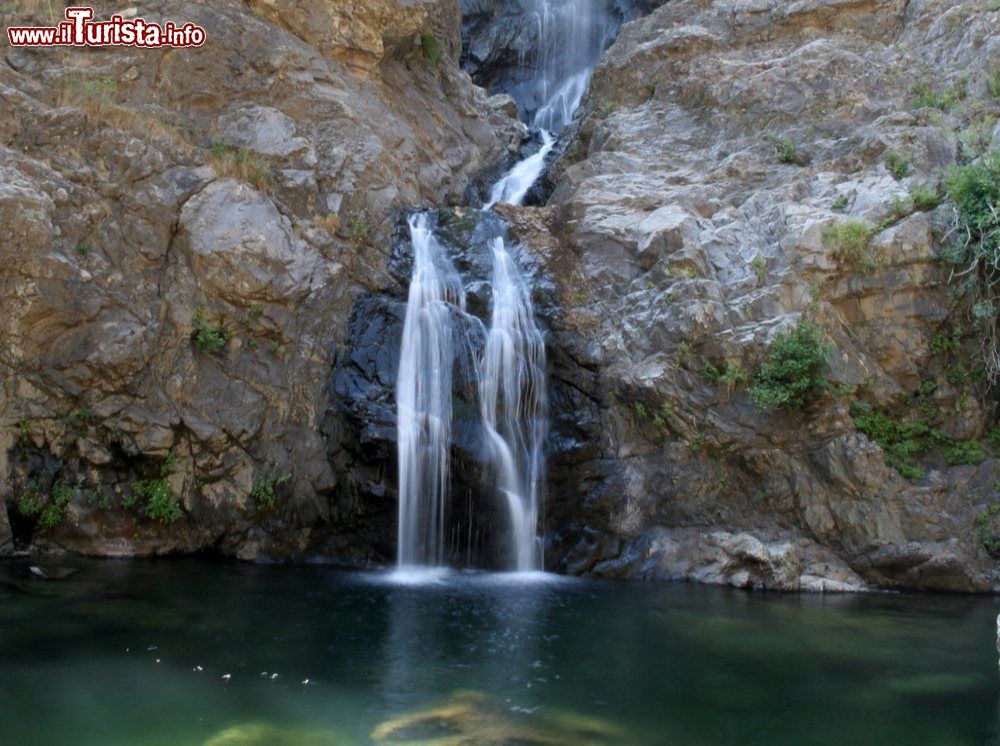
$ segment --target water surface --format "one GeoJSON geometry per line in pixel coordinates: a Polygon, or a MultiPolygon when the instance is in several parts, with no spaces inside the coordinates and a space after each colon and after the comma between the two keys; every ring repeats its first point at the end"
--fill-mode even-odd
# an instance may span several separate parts
{"type": "Polygon", "coordinates": [[[0,743],[9,746],[56,744],[225,746],[301,744],[438,743],[508,739],[510,743],[742,744],[982,744],[996,738],[999,693],[995,633],[997,599],[939,595],[777,596],[689,585],[451,575],[429,583],[396,583],[384,575],[343,573],[322,567],[270,567],[191,560],[145,562],[73,562],[78,572],[61,580],[33,579],[24,565],[0,565],[0,743]]]}

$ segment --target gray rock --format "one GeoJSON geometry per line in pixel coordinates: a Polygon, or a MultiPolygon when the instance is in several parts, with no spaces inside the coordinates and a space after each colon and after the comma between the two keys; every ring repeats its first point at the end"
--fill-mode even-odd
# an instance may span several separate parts
{"type": "Polygon", "coordinates": [[[304,153],[310,146],[309,140],[296,136],[296,129],[294,120],[272,107],[252,105],[220,116],[217,122],[219,140],[224,144],[247,149],[266,155],[286,158],[304,153]]]}

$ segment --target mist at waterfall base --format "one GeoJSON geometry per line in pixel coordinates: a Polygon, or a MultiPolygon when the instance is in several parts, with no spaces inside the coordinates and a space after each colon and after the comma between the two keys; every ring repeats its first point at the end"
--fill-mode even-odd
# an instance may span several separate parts
{"type": "MultiPolygon", "coordinates": [[[[692,585],[567,579],[554,583],[505,582],[502,575],[459,575],[445,583],[415,588],[375,582],[372,574],[347,574],[319,566],[263,566],[181,559],[153,561],[74,561],[80,572],[62,581],[42,580],[11,564],[0,566],[0,743],[11,746],[209,746],[369,744],[381,723],[444,707],[459,710],[470,696],[514,734],[543,733],[550,740],[508,738],[504,743],[645,744],[984,744],[996,737],[999,691],[993,635],[996,598],[912,594],[782,596],[692,585]],[[594,737],[574,739],[562,731],[576,722],[588,725],[594,737]]],[[[457,735],[431,729],[384,742],[415,743],[457,735]]]]}
{"type": "MultiPolygon", "coordinates": [[[[424,578],[417,569],[444,565],[445,515],[449,507],[452,368],[456,361],[453,317],[465,315],[464,289],[442,243],[436,239],[427,214],[416,214],[409,221],[414,259],[401,347],[397,389],[399,488],[398,566],[401,580],[424,578]]],[[[492,254],[490,320],[477,377],[481,420],[492,478],[506,508],[508,549],[506,569],[524,573],[542,570],[542,542],[538,535],[543,493],[547,407],[544,341],[532,311],[531,293],[504,237],[495,237],[490,245],[492,254]]],[[[498,203],[520,205],[546,168],[546,160],[556,145],[556,134],[571,120],[582,100],[598,58],[617,32],[620,23],[599,0],[531,0],[525,18],[537,27],[540,44],[532,59],[519,59],[518,68],[531,67],[530,86],[520,91],[520,104],[540,142],[537,150],[513,166],[492,188],[485,212],[498,203]]]]}

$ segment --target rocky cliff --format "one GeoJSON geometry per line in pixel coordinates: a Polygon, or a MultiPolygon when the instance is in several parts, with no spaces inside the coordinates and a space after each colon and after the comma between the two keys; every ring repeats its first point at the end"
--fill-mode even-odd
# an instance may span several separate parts
{"type": "Polygon", "coordinates": [[[546,209],[505,210],[515,229],[558,279],[560,307],[551,315],[559,428],[548,520],[561,570],[616,576],[665,577],[792,589],[844,589],[879,586],[987,591],[997,588],[996,529],[995,397],[983,374],[978,337],[940,255],[954,241],[952,204],[940,199],[949,166],[973,161],[999,142],[1000,7],[987,2],[677,1],[626,27],[596,72],[582,118],[551,178],[557,187],[546,209]],[[772,343],[803,322],[820,331],[829,351],[828,393],[802,408],[761,408],[749,394],[772,343]]]}
{"type": "MultiPolygon", "coordinates": [[[[317,2],[150,2],[124,11],[151,21],[191,21],[207,28],[208,42],[198,49],[1,49],[0,188],[2,327],[0,334],[0,471],[2,475],[0,544],[9,549],[8,513],[19,545],[110,555],[154,554],[212,548],[242,557],[304,556],[365,524],[341,490],[321,430],[334,345],[344,338],[351,305],[364,288],[384,284],[390,218],[400,206],[457,201],[480,170],[496,168],[520,143],[523,128],[458,69],[460,11],[457,0],[317,2]]],[[[0,24],[42,25],[51,21],[42,2],[26,16],[21,4],[3,6],[0,24]]]]}
{"type": "MultiPolygon", "coordinates": [[[[549,331],[553,421],[550,495],[545,520],[548,565],[563,572],[700,581],[785,589],[846,590],[877,586],[990,592],[999,585],[1000,509],[996,508],[995,398],[979,359],[979,338],[942,255],[953,242],[954,208],[944,196],[948,167],[972,162],[1000,142],[1000,9],[995,2],[935,0],[673,0],[626,25],[598,67],[583,109],[560,143],[545,207],[498,208],[535,261],[536,301],[549,331]],[[801,406],[765,407],[754,393],[763,367],[795,329],[814,329],[826,362],[821,390],[801,406]]],[[[523,134],[508,98],[491,98],[458,69],[461,15],[457,0],[347,2],[147,3],[141,16],[195,21],[207,27],[210,42],[196,51],[1,50],[0,223],[4,228],[0,475],[17,545],[123,555],[212,549],[249,559],[314,556],[354,563],[391,559],[394,521],[392,381],[407,271],[399,207],[464,203],[475,181],[515,153],[523,134]]],[[[497,86],[523,38],[507,43],[495,32],[513,2],[466,13],[465,64],[483,86],[497,86]]],[[[439,216],[447,236],[474,266],[483,228],[460,209],[439,216]]],[[[461,476],[476,460],[462,452],[456,494],[474,500],[461,476]]]]}

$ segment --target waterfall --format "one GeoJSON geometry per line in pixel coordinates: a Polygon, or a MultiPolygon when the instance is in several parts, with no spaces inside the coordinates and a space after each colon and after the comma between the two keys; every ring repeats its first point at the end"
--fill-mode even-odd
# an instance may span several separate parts
{"type": "Polygon", "coordinates": [[[503,239],[495,238],[492,247],[493,268],[492,282],[491,324],[480,368],[479,393],[482,420],[498,488],[506,501],[511,529],[510,543],[513,569],[521,572],[542,569],[541,544],[537,531],[544,471],[544,443],[547,432],[546,364],[544,341],[535,321],[530,292],[503,239]]]}
{"type": "Polygon", "coordinates": [[[603,51],[612,42],[620,27],[621,20],[605,0],[529,0],[531,21],[537,26],[539,45],[534,62],[535,73],[526,95],[525,108],[531,120],[531,129],[541,137],[542,144],[538,152],[519,162],[497,182],[484,209],[489,209],[499,203],[520,205],[545,168],[545,160],[555,145],[555,135],[572,120],[586,92],[593,71],[603,51]]]}
{"type": "MultiPolygon", "coordinates": [[[[451,438],[452,372],[455,361],[453,317],[466,306],[461,278],[432,231],[426,213],[410,219],[414,263],[404,326],[397,386],[399,475],[399,567],[444,565],[445,512],[447,508],[451,438]]],[[[503,238],[497,237],[489,245],[492,260],[490,322],[477,373],[479,412],[490,476],[501,498],[507,519],[508,569],[522,572],[542,569],[542,547],[538,527],[543,497],[547,412],[545,347],[535,318],[529,288],[503,238]]],[[[621,26],[606,0],[525,0],[533,23],[537,24],[539,44],[528,97],[532,105],[522,104],[542,145],[536,152],[518,163],[493,186],[485,211],[500,203],[519,205],[542,174],[558,133],[573,117],[582,100],[598,59],[621,26]]]]}
{"type": "Polygon", "coordinates": [[[451,315],[452,306],[464,310],[465,297],[460,278],[433,233],[425,213],[410,218],[409,225],[413,248],[413,267],[403,332],[396,388],[399,487],[398,566],[438,566],[444,563],[444,521],[448,491],[451,436],[452,372],[455,357],[451,315]]]}
{"type": "Polygon", "coordinates": [[[555,144],[555,140],[547,130],[540,131],[542,139],[542,146],[537,153],[519,162],[492,187],[490,200],[483,209],[488,210],[498,203],[504,203],[518,205],[522,203],[529,190],[539,178],[545,166],[545,159],[555,144]]]}
{"type": "Polygon", "coordinates": [[[620,26],[620,20],[607,0],[531,0],[533,19],[538,29],[539,46],[533,82],[533,97],[539,104],[532,117],[532,128],[556,133],[571,120],[581,102],[589,83],[591,74],[605,48],[611,43],[620,26]]]}

